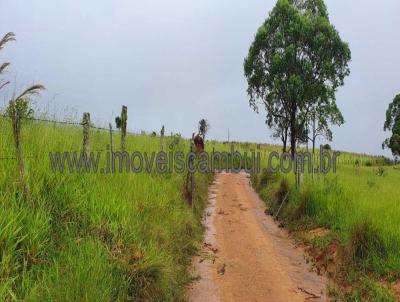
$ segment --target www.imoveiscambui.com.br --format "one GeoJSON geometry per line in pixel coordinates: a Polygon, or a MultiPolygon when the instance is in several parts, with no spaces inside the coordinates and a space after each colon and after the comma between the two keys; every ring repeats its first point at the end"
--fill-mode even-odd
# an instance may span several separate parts
{"type": "MultiPolygon", "coordinates": [[[[161,173],[183,173],[186,171],[191,172],[208,173],[217,171],[236,172],[243,170],[250,173],[261,171],[261,154],[260,150],[241,153],[235,150],[232,144],[230,152],[223,151],[203,152],[198,153],[194,152],[185,153],[181,151],[177,151],[169,150],[168,152],[162,151],[149,153],[136,151],[130,153],[126,151],[111,151],[108,145],[106,151],[86,152],[77,151],[73,152],[50,152],[49,156],[51,169],[55,173],[62,173],[67,172],[71,173],[78,172],[107,174],[120,173],[140,173],[145,172],[150,173],[154,171],[161,173]],[[101,159],[105,155],[105,161],[101,159]]],[[[314,172],[321,173],[336,172],[337,157],[341,154],[338,152],[329,152],[321,148],[318,158],[318,165],[313,165],[313,155],[309,152],[296,152],[294,157],[287,152],[280,154],[275,151],[269,152],[267,160],[267,169],[274,173],[289,173],[297,169],[303,173],[306,168],[311,173],[314,166],[314,172]]]]}

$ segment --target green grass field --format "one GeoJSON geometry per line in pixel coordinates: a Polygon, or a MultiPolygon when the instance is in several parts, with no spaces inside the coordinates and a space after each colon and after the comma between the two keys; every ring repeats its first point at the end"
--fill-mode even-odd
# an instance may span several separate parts
{"type": "MultiPolygon", "coordinates": [[[[23,120],[22,131],[23,154],[25,158],[26,174],[32,197],[30,202],[25,201],[18,181],[16,160],[0,160],[0,301],[175,301],[180,301],[185,286],[190,280],[187,267],[201,240],[202,233],[200,218],[205,203],[210,175],[195,175],[195,206],[193,214],[184,196],[184,183],[185,175],[148,173],[132,174],[53,173],[50,167],[48,151],[80,151],[82,142],[82,127],[52,124],[23,120]]],[[[128,135],[127,140],[127,150],[160,151],[160,139],[141,135],[128,135]]],[[[1,157],[15,156],[15,152],[10,120],[0,117],[1,157]]],[[[92,129],[90,135],[90,150],[104,149],[109,140],[109,132],[92,129]]],[[[175,148],[181,150],[189,150],[189,142],[182,139],[175,148]]],[[[115,145],[120,145],[119,133],[114,133],[115,145]]],[[[166,137],[166,144],[172,139],[166,137]]]]}
{"type": "MultiPolygon", "coordinates": [[[[201,241],[202,231],[199,221],[204,207],[211,174],[195,174],[195,206],[193,213],[185,198],[184,190],[186,174],[130,173],[116,174],[52,173],[48,156],[49,151],[76,151],[82,148],[82,127],[29,121],[24,121],[22,133],[23,151],[26,168],[26,181],[29,185],[32,197],[30,203],[24,199],[18,179],[16,160],[0,159],[0,248],[1,252],[0,273],[0,301],[24,300],[29,301],[177,301],[182,300],[184,289],[190,280],[187,268],[201,241]]],[[[400,171],[394,166],[383,166],[382,157],[344,153],[340,157],[337,173],[325,175],[305,175],[300,191],[294,190],[294,175],[271,175],[267,174],[253,175],[253,183],[262,198],[276,211],[284,190],[289,191],[289,198],[279,215],[292,230],[309,230],[320,226],[332,231],[327,241],[321,237],[318,245],[324,247],[333,239],[338,240],[345,254],[344,261],[349,264],[346,276],[348,282],[358,278],[365,278],[361,292],[347,293],[347,301],[361,301],[361,297],[372,297],[369,301],[392,301],[391,296],[374,281],[379,279],[389,283],[400,278],[400,221],[399,194],[400,171]]],[[[128,135],[127,151],[160,151],[160,138],[143,135],[128,135]]],[[[13,157],[15,152],[10,120],[3,117],[0,121],[2,157],[13,157]]],[[[90,150],[104,149],[109,142],[109,132],[91,128],[90,139],[90,150]]],[[[174,151],[189,151],[189,140],[165,137],[165,145],[175,142],[174,151]]],[[[261,145],[261,167],[267,166],[268,152],[279,151],[279,146],[261,145]]],[[[213,141],[206,144],[206,151],[230,151],[230,145],[213,141]]],[[[234,148],[240,152],[257,150],[254,143],[237,143],[234,148]]],[[[114,133],[114,146],[120,145],[119,133],[114,133]]]]}
{"type": "MultiPolygon", "coordinates": [[[[338,241],[340,245],[341,262],[342,268],[341,277],[345,283],[354,285],[354,290],[345,293],[343,299],[347,301],[396,301],[384,288],[378,285],[383,282],[389,286],[398,280],[400,276],[400,197],[399,193],[400,171],[396,166],[383,166],[382,158],[365,155],[343,153],[340,158],[336,173],[330,173],[326,175],[315,174],[313,179],[310,174],[305,174],[300,190],[295,190],[295,179],[293,174],[286,174],[272,175],[265,173],[253,176],[253,185],[270,207],[272,213],[276,214],[285,193],[289,192],[288,198],[279,214],[279,218],[294,232],[311,230],[319,227],[328,228],[331,232],[328,238],[319,237],[313,242],[326,249],[332,241],[338,241]]],[[[262,166],[266,167],[267,163],[264,159],[262,166]]]]}

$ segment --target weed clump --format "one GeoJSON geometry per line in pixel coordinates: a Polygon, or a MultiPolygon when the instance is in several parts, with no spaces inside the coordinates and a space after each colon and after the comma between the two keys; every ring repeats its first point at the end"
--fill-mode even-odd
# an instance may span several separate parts
{"type": "Polygon", "coordinates": [[[287,198],[287,196],[289,192],[290,189],[288,181],[286,178],[283,178],[280,183],[279,189],[277,191],[275,195],[276,199],[276,200],[278,203],[282,202],[285,197],[287,198]]]}
{"type": "Polygon", "coordinates": [[[265,171],[264,169],[260,176],[259,183],[258,185],[262,188],[265,187],[269,186],[271,183],[275,182],[277,178],[276,174],[273,173],[267,169],[265,171]]]}
{"type": "Polygon", "coordinates": [[[293,218],[297,220],[298,220],[307,216],[311,216],[312,214],[312,194],[311,190],[307,189],[305,189],[300,195],[299,199],[299,203],[295,211],[294,212],[293,218]]]}
{"type": "Polygon", "coordinates": [[[378,176],[384,176],[385,174],[385,169],[382,167],[378,167],[377,171],[374,173],[378,176]]]}
{"type": "Polygon", "coordinates": [[[351,255],[354,260],[359,261],[366,260],[372,257],[376,257],[385,258],[389,255],[383,238],[380,231],[374,224],[369,221],[364,221],[355,224],[351,230],[350,245],[350,249],[351,255]]]}
{"type": "Polygon", "coordinates": [[[275,192],[272,199],[270,209],[270,214],[275,214],[279,209],[282,203],[283,202],[287,201],[290,190],[289,184],[287,180],[288,179],[283,178],[280,182],[278,189],[275,192]]]}

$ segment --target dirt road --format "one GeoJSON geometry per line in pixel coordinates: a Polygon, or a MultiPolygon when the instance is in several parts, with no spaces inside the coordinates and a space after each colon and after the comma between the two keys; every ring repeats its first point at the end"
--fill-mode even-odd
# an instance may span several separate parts
{"type": "Polygon", "coordinates": [[[198,302],[225,301],[266,301],[277,302],[314,301],[326,301],[325,287],[326,281],[323,277],[311,272],[311,268],[305,261],[303,251],[294,247],[286,232],[278,227],[271,217],[264,214],[265,206],[252,189],[246,174],[227,174],[223,173],[218,175],[210,191],[209,203],[204,222],[206,229],[203,250],[199,256],[194,259],[194,269],[193,276],[197,279],[188,291],[188,301],[198,302]]]}

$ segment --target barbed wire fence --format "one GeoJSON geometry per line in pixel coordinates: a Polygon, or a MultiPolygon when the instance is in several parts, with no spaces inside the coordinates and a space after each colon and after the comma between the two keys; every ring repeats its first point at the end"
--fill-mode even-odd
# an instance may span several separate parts
{"type": "MultiPolygon", "coordinates": [[[[92,129],[96,130],[105,131],[109,133],[110,137],[110,142],[111,150],[113,150],[113,134],[122,132],[120,130],[112,128],[112,123],[109,123],[109,127],[105,127],[97,126],[90,122],[90,117],[87,124],[84,119],[82,122],[65,121],[61,121],[52,119],[48,119],[35,117],[18,117],[20,123],[25,120],[26,121],[31,121],[44,123],[64,125],[67,125],[84,127],[86,131],[92,129]],[[88,125],[88,128],[85,128],[85,125],[88,125]]],[[[23,157],[23,159],[38,159],[48,155],[50,151],[39,155],[32,155],[23,157]]],[[[0,160],[17,160],[17,156],[4,156],[0,149],[0,160]]],[[[11,123],[14,117],[4,113],[0,113],[0,119],[8,119],[11,123]]],[[[86,141],[82,144],[90,144],[90,133],[84,133],[83,136],[86,141]]],[[[128,135],[135,136],[139,134],[135,132],[130,132],[125,130],[126,135],[120,138],[124,139],[127,134],[128,135]]],[[[93,151],[99,152],[107,150],[105,149],[94,149],[93,151]]],[[[146,133],[142,129],[141,134],[146,133]]],[[[124,126],[126,127],[126,123],[124,126]]],[[[121,145],[123,144],[121,141],[121,145]]]]}
{"type": "MultiPolygon", "coordinates": [[[[32,159],[38,159],[49,158],[49,154],[54,151],[42,151],[38,154],[24,156],[22,147],[21,128],[29,122],[48,123],[58,125],[67,125],[77,127],[82,127],[82,152],[100,152],[109,151],[114,152],[117,148],[114,147],[115,142],[113,134],[120,133],[120,147],[123,152],[126,147],[126,136],[131,136],[144,135],[155,136],[155,132],[150,134],[142,130],[139,132],[131,132],[127,131],[127,107],[122,105],[121,117],[122,115],[122,123],[116,126],[117,129],[113,129],[112,123],[108,123],[108,127],[97,126],[92,123],[88,112],[83,113],[82,122],[66,121],[36,117],[22,116],[17,110],[13,110],[10,114],[5,114],[0,112],[0,119],[8,120],[12,128],[10,132],[14,142],[14,146],[9,149],[0,149],[0,161],[16,161],[16,165],[19,178],[18,183],[20,184],[25,196],[25,199],[29,202],[31,198],[29,183],[26,178],[25,171],[25,160],[32,159]],[[91,129],[108,132],[109,136],[109,144],[110,148],[104,149],[99,149],[89,148],[92,141],[91,129]],[[7,150],[10,152],[13,147],[15,155],[3,155],[3,151],[7,150]]],[[[193,212],[194,208],[194,195],[195,187],[194,172],[189,172],[186,179],[185,185],[188,195],[188,202],[191,207],[193,212]]],[[[164,125],[160,135],[161,150],[164,150],[164,125]]],[[[190,151],[193,151],[193,141],[190,144],[190,151]]],[[[4,133],[0,133],[0,137],[4,139],[4,133]]],[[[171,137],[173,136],[171,131],[171,137]]]]}
{"type": "MultiPolygon", "coordinates": [[[[12,108],[8,114],[0,113],[0,118],[9,120],[11,125],[14,144],[14,149],[15,155],[11,156],[9,155],[3,156],[1,151],[0,154],[0,161],[16,161],[17,165],[16,164],[19,177],[18,182],[24,192],[24,196],[27,201],[31,200],[31,195],[28,181],[26,181],[25,168],[25,160],[30,159],[36,159],[45,158],[49,155],[51,151],[47,152],[41,152],[40,154],[24,156],[23,151],[22,144],[21,131],[23,124],[27,121],[65,125],[79,126],[83,127],[82,144],[82,152],[87,153],[89,150],[90,141],[90,129],[94,129],[102,131],[107,131],[110,135],[110,140],[111,150],[112,150],[113,138],[112,140],[113,133],[118,131],[112,129],[111,122],[108,128],[97,126],[91,123],[90,118],[90,114],[86,112],[83,115],[83,119],[81,123],[77,122],[52,120],[43,118],[24,116],[19,112],[17,108],[12,108]]],[[[127,132],[127,125],[126,120],[121,129],[122,134],[121,139],[121,145],[125,147],[125,139],[126,135],[135,135],[135,133],[127,132]]],[[[104,149],[99,149],[95,150],[90,150],[92,152],[96,152],[107,151],[104,149]]],[[[123,105],[123,112],[127,113],[127,107],[123,105]]],[[[3,132],[0,136],[4,136],[3,132]]]]}

